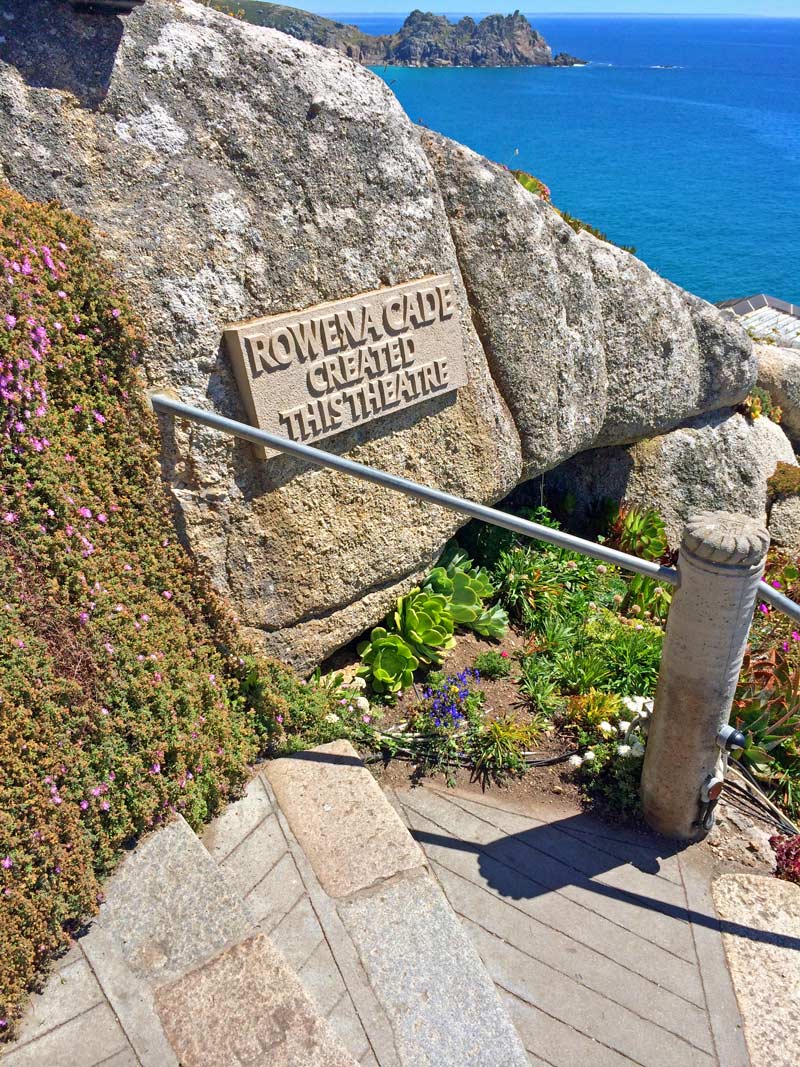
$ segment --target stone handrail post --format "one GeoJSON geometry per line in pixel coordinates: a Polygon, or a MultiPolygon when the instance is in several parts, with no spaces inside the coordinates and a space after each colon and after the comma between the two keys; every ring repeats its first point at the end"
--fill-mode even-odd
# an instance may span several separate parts
{"type": "Polygon", "coordinates": [[[642,779],[642,797],[645,819],[654,830],[672,838],[688,841],[703,837],[713,821],[713,803],[709,805],[707,790],[712,785],[712,797],[721,784],[728,755],[718,741],[720,730],[728,723],[769,545],[769,533],[754,518],[719,511],[700,514],[686,525],[678,560],[679,584],[673,598],[668,619],[653,714],[648,736],[642,779]]]}

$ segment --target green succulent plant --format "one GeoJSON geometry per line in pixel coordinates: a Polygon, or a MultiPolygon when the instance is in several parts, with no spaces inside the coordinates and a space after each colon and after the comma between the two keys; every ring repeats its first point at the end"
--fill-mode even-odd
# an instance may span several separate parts
{"type": "Polygon", "coordinates": [[[450,612],[455,622],[459,625],[471,628],[485,636],[502,637],[508,622],[507,614],[501,609],[484,610],[483,601],[494,595],[495,589],[488,575],[483,569],[474,567],[471,560],[462,552],[456,552],[446,565],[439,566],[432,571],[422,587],[448,598],[450,612]]]}
{"type": "Polygon", "coordinates": [[[487,609],[483,609],[477,618],[471,625],[473,630],[482,636],[494,638],[498,640],[504,636],[510,620],[505,609],[500,605],[494,605],[487,609]]]}
{"type": "Polygon", "coordinates": [[[455,645],[454,630],[454,617],[450,610],[450,603],[446,596],[416,588],[398,600],[393,619],[395,629],[423,663],[441,664],[443,653],[455,645]]]}
{"type": "Polygon", "coordinates": [[[369,679],[375,693],[396,693],[412,684],[414,672],[419,665],[419,660],[412,649],[399,634],[389,632],[383,627],[375,627],[372,632],[369,641],[363,642],[358,646],[358,651],[363,661],[363,665],[357,673],[361,676],[369,679]]]}

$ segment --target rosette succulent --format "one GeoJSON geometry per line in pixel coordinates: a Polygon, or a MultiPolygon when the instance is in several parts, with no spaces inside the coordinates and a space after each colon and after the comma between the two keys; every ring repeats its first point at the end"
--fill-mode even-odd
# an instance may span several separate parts
{"type": "Polygon", "coordinates": [[[508,614],[498,606],[485,610],[483,602],[494,595],[495,589],[487,573],[482,568],[476,568],[465,554],[459,552],[452,557],[447,565],[434,568],[423,585],[423,589],[428,589],[447,598],[450,612],[456,624],[470,628],[483,635],[498,638],[502,637],[508,624],[508,614]]]}
{"type": "Polygon", "coordinates": [[[383,627],[375,627],[371,633],[370,640],[359,645],[358,650],[364,664],[359,670],[359,674],[370,679],[373,690],[378,693],[395,693],[411,685],[414,672],[419,665],[419,660],[407,643],[399,634],[389,632],[383,627]]]}
{"type": "Polygon", "coordinates": [[[454,646],[454,620],[447,597],[426,590],[414,589],[398,600],[393,619],[395,628],[423,663],[441,664],[443,653],[454,646]]]}
{"type": "Polygon", "coordinates": [[[490,637],[498,640],[504,636],[510,620],[505,609],[500,605],[494,605],[487,609],[483,609],[478,617],[471,625],[473,630],[483,636],[490,637]]]}

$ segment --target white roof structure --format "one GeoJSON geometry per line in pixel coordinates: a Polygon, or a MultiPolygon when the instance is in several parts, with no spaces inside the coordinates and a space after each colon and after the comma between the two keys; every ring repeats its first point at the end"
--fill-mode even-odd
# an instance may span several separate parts
{"type": "Polygon", "coordinates": [[[744,326],[755,339],[769,341],[784,347],[800,347],[800,306],[763,294],[721,302],[718,306],[732,310],[741,319],[744,326]]]}

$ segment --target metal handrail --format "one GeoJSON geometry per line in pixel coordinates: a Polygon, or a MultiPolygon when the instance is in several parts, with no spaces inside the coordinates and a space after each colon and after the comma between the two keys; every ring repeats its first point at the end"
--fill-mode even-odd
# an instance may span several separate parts
{"type": "MultiPolygon", "coordinates": [[[[461,498],[284,437],[264,431],[213,412],[188,405],[162,393],[155,393],[149,397],[155,412],[176,416],[229,434],[252,443],[294,456],[320,467],[329,468],[446,508],[499,527],[585,555],[676,587],[680,580],[677,570],[530,521],[466,499],[461,498]]],[[[759,587],[759,596],[800,624],[800,607],[762,580],[759,587]]]]}

